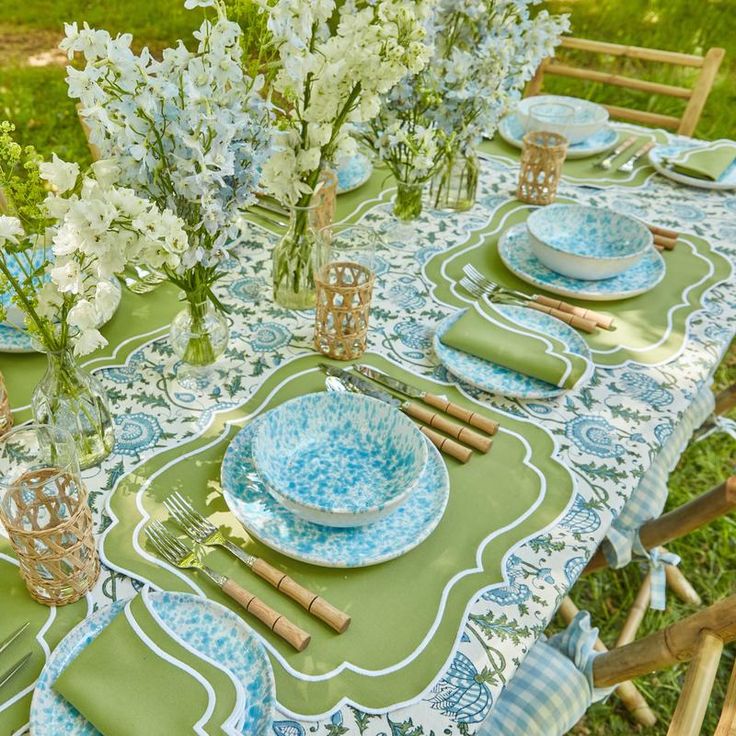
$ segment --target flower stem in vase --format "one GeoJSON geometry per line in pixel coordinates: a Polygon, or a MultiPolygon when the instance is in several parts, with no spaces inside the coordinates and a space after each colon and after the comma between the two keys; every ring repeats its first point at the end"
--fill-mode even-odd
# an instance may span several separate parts
{"type": "Polygon", "coordinates": [[[408,183],[397,180],[397,190],[393,208],[393,213],[395,217],[403,222],[409,222],[418,218],[422,212],[422,200],[424,188],[424,183],[408,183]]]}

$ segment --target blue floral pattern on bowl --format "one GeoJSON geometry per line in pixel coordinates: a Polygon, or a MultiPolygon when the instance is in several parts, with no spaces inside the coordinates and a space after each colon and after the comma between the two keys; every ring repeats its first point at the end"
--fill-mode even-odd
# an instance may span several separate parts
{"type": "Polygon", "coordinates": [[[333,526],[348,526],[370,523],[388,514],[407,498],[427,461],[427,445],[418,428],[407,416],[385,403],[365,396],[322,392],[298,397],[286,402],[265,415],[253,440],[253,454],[258,473],[273,495],[290,510],[308,520],[333,526]]]}
{"type": "Polygon", "coordinates": [[[252,537],[287,556],[316,565],[337,568],[355,568],[378,564],[405,554],[423,542],[440,523],[449,499],[449,478],[446,467],[437,449],[427,442],[428,460],[410,498],[390,515],[374,523],[358,527],[338,528],[314,524],[297,517],[276,501],[266,490],[251,482],[248,477],[255,471],[252,456],[252,439],[264,417],[259,417],[239,432],[228,447],[221,468],[221,483],[225,502],[252,537]]]}
{"type": "Polygon", "coordinates": [[[636,219],[607,208],[570,204],[558,204],[537,209],[528,217],[527,226],[535,254],[546,265],[553,270],[573,278],[596,280],[613,277],[634,266],[653,245],[653,236],[647,227],[636,219]]]}
{"type": "MultiPolygon", "coordinates": [[[[449,316],[438,325],[433,340],[434,351],[440,361],[450,373],[465,383],[490,393],[525,399],[546,399],[560,395],[565,390],[539,379],[528,376],[445,345],[441,340],[453,324],[462,317],[466,310],[462,310],[449,316]]],[[[564,342],[570,352],[584,357],[589,362],[589,369],[577,384],[581,388],[591,377],[594,369],[589,348],[583,339],[575,330],[554,317],[525,307],[499,304],[495,306],[501,314],[523,326],[547,334],[564,342]]]]}
{"type": "Polygon", "coordinates": [[[498,246],[501,259],[509,270],[524,281],[554,294],[593,301],[604,301],[628,298],[647,292],[657,286],[665,276],[665,263],[661,255],[653,248],[647,251],[642,259],[632,268],[612,278],[596,281],[574,279],[557,273],[546,267],[534,254],[526,224],[521,223],[509,229],[501,236],[498,246]]]}
{"type": "Polygon", "coordinates": [[[356,189],[366,183],[371,176],[373,171],[373,166],[369,158],[364,153],[358,153],[351,156],[344,158],[338,162],[336,171],[338,180],[337,194],[342,194],[356,189]]]}
{"type": "MultiPolygon", "coordinates": [[[[589,157],[606,151],[613,147],[618,139],[618,132],[610,127],[605,126],[596,133],[583,141],[569,146],[566,158],[571,160],[589,157]]],[[[499,125],[498,132],[504,141],[517,148],[521,148],[525,130],[518,116],[514,113],[503,118],[499,125]]]]}
{"type": "Polygon", "coordinates": [[[669,160],[686,150],[702,147],[702,142],[693,140],[680,142],[670,145],[658,145],[647,154],[650,162],[657,172],[673,180],[693,187],[706,189],[725,190],[736,189],[736,159],[717,180],[713,181],[690,176],[673,170],[669,165],[669,160]]]}
{"type": "MultiPolygon", "coordinates": [[[[262,645],[241,618],[220,604],[190,594],[167,592],[148,592],[148,599],[152,609],[171,633],[205,656],[229,670],[244,686],[246,704],[242,731],[243,736],[268,736],[271,732],[275,699],[273,674],[269,660],[262,645]]],[[[65,668],[124,608],[126,601],[115,601],[110,606],[98,610],[72,630],[61,642],[51,655],[36,684],[31,707],[30,729],[37,736],[99,736],[99,732],[64,699],[53,690],[53,683],[65,668]]]]}

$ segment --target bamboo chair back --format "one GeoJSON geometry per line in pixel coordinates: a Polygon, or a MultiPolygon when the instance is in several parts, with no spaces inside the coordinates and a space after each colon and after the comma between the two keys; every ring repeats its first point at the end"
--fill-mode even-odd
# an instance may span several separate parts
{"type": "MultiPolygon", "coordinates": [[[[736,641],[736,595],[732,595],[696,613],[644,638],[603,653],[593,663],[593,678],[595,687],[611,687],[639,676],[664,669],[683,661],[691,661],[667,736],[697,736],[701,730],[724,645],[736,641]]],[[[715,736],[732,736],[736,723],[736,676],[733,672],[715,736]]]]}
{"type": "Polygon", "coordinates": [[[541,94],[545,76],[552,75],[617,86],[646,93],[677,98],[688,101],[681,117],[611,105],[605,105],[612,117],[627,121],[660,127],[688,136],[692,135],[699,120],[725,52],[724,48],[711,48],[703,56],[595,41],[581,38],[567,37],[562,39],[561,46],[566,49],[594,54],[625,58],[700,69],[692,88],[659,83],[582,67],[549,57],[543,61],[526,90],[526,96],[541,94]]]}

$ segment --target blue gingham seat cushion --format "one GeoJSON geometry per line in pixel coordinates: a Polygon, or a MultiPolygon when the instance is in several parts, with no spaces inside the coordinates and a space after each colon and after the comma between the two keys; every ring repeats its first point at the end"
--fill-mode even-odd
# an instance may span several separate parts
{"type": "Polygon", "coordinates": [[[599,631],[591,626],[588,612],[579,612],[566,630],[546,640],[540,639],[535,643],[486,718],[476,732],[476,736],[561,736],[569,731],[580,719],[592,703],[605,699],[614,688],[594,689],[592,682],[592,668],[595,657],[600,655],[593,648],[599,631]]]}

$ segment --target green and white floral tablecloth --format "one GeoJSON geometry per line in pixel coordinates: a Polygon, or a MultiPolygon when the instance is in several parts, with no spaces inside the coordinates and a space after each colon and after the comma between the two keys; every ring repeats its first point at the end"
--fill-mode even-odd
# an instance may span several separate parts
{"type": "MultiPolygon", "coordinates": [[[[610,207],[686,233],[674,253],[667,253],[668,277],[652,294],[609,305],[619,320],[619,332],[589,338],[597,369],[589,386],[549,401],[516,401],[452,385],[432,354],[433,327],[467,301],[453,285],[466,261],[510,285],[518,285],[494,253],[498,234],[530,211],[512,198],[518,170],[508,147],[485,143],[478,205],[468,213],[425,212],[411,233],[393,234],[392,191],[379,171],[366,187],[339,198],[339,217],[385,229],[387,241],[378,258],[368,362],[471,405],[476,402],[503,425],[492,452],[463,467],[450,461],[451,500],[445,517],[433,536],[404,558],[360,571],[328,570],[294,562],[251,541],[252,548],[353,614],[353,627],[341,638],[332,634],[218,552],[215,561],[314,634],[307,652],[295,655],[255,625],[272,655],[281,710],[274,725],[274,736],[358,734],[419,736],[472,734],[570,587],[705,382],[709,380],[736,328],[731,265],[736,259],[736,195],[683,189],[656,177],[645,163],[619,185],[572,174],[561,183],[560,199],[610,207]]],[[[243,534],[218,495],[219,464],[229,439],[256,412],[296,394],[322,388],[311,345],[313,314],[280,310],[270,299],[270,251],[277,235],[256,225],[234,252],[218,294],[232,309],[231,339],[217,390],[200,397],[178,386],[173,378],[174,357],[166,340],[167,325],[179,306],[167,286],[145,298],[126,294],[120,311],[106,330],[111,346],[87,362],[106,386],[115,406],[117,440],[114,453],[98,468],[84,472],[107,566],[87,603],[99,605],[129,594],[144,581],[163,587],[217,595],[205,581],[159,565],[143,545],[140,531],[146,517],[159,515],[161,497],[178,487],[237,534],[243,534]]],[[[41,356],[1,356],[0,361],[18,421],[29,417],[27,403],[45,362],[41,356]]],[[[12,707],[0,699],[0,734],[22,727],[22,695],[12,707]]],[[[57,612],[51,645],[86,611],[86,603],[57,612]]],[[[12,584],[0,569],[0,596],[12,584]]],[[[0,561],[13,565],[4,547],[0,561]]],[[[35,672],[45,659],[41,646],[35,672]]]]}

